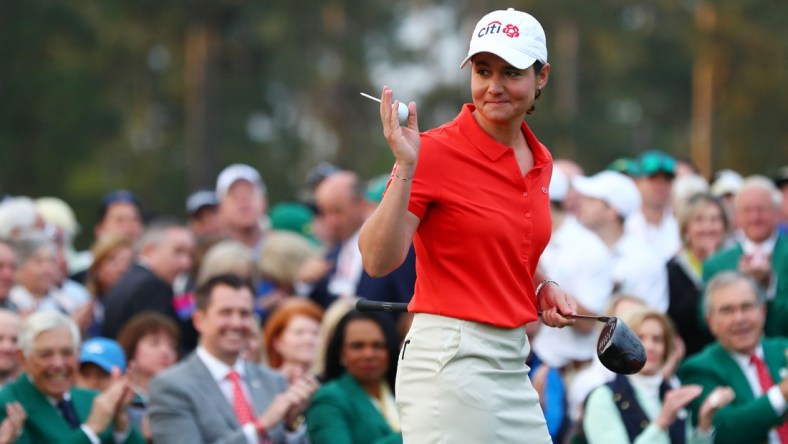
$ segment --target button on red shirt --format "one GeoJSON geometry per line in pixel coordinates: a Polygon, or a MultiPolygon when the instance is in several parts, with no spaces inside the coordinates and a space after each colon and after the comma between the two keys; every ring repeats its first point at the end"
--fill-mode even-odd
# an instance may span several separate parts
{"type": "Polygon", "coordinates": [[[533,154],[534,166],[525,177],[521,174],[512,148],[499,144],[479,127],[472,115],[475,106],[467,104],[455,120],[422,134],[419,160],[413,181],[409,211],[421,218],[414,240],[417,276],[414,296],[409,307],[410,311],[435,314],[511,328],[518,327],[537,319],[533,277],[541,254],[549,240],[551,232],[548,190],[552,169],[552,157],[523,121],[522,130],[533,154]]]}

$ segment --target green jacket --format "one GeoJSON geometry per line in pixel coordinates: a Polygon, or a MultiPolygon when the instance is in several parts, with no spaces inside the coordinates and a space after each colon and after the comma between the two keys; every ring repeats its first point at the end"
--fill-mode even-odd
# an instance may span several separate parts
{"type": "MultiPolygon", "coordinates": [[[[756,399],[745,375],[729,353],[717,342],[708,346],[701,352],[688,358],[679,368],[678,375],[683,385],[698,384],[703,387],[703,392],[690,406],[693,418],[698,418],[698,411],[704,400],[716,386],[730,386],[737,395],[734,400],[716,413],[713,423],[716,431],[715,443],[721,444],[758,443],[766,442],[769,430],[782,423],[784,419],[776,414],[765,394],[756,399]]],[[[762,343],[765,361],[774,381],[778,382],[782,379],[780,375],[786,365],[785,351],[788,346],[788,338],[763,338],[762,343]]]]}
{"type": "MultiPolygon", "coordinates": [[[[72,429],[58,411],[43,394],[39,392],[26,375],[23,374],[15,381],[5,386],[0,391],[0,422],[6,418],[5,404],[14,401],[19,402],[25,410],[27,417],[22,434],[15,443],[22,444],[54,443],[73,444],[90,444],[89,438],[80,428],[72,429]]],[[[71,389],[71,401],[81,422],[88,418],[94,399],[98,393],[94,391],[75,387],[71,389]]],[[[144,438],[132,427],[131,432],[125,442],[131,444],[145,444],[144,438]]],[[[114,442],[112,428],[108,427],[99,436],[102,443],[110,444],[114,442]]]]}
{"type": "MultiPolygon", "coordinates": [[[[772,268],[777,279],[775,298],[767,303],[767,318],[764,332],[768,336],[777,336],[788,337],[788,236],[780,235],[777,239],[772,255],[772,268]]],[[[743,252],[741,244],[737,244],[714,255],[705,261],[703,265],[703,279],[706,284],[715,275],[723,271],[733,271],[738,269],[738,264],[743,252]]],[[[702,320],[704,326],[705,320],[702,320]]]]}
{"type": "Polygon", "coordinates": [[[372,403],[368,395],[352,376],[346,373],[340,377],[327,383],[317,391],[306,414],[308,429],[312,444],[402,444],[402,435],[392,430],[382,415],[372,403]]]}

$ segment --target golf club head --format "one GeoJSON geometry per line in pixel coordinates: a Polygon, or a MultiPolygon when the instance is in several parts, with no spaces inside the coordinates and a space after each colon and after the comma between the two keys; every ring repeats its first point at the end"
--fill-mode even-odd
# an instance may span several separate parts
{"type": "Polygon", "coordinates": [[[603,328],[597,344],[597,354],[602,364],[607,368],[615,373],[627,375],[637,373],[644,367],[646,360],[646,355],[645,350],[640,340],[630,328],[622,321],[616,317],[611,317],[603,328]]]}

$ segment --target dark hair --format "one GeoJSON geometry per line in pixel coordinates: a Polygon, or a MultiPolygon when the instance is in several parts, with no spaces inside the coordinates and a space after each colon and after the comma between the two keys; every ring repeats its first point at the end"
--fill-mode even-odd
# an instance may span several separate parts
{"type": "Polygon", "coordinates": [[[132,317],[121,329],[117,337],[118,342],[124,350],[127,360],[131,361],[135,356],[137,346],[141,339],[148,335],[162,332],[171,336],[176,344],[176,352],[180,342],[180,331],[178,325],[170,318],[158,312],[152,311],[144,311],[132,317]]]}
{"type": "Polygon", "coordinates": [[[213,277],[197,288],[195,292],[196,304],[198,310],[205,310],[210,304],[213,291],[218,285],[225,285],[235,289],[248,289],[254,297],[255,292],[251,282],[248,280],[233,274],[223,274],[213,277]]]}
{"type": "MultiPolygon", "coordinates": [[[[530,115],[536,110],[535,103],[538,100],[542,97],[542,93],[541,89],[537,89],[535,94],[534,103],[530,109],[528,110],[526,114],[530,115]]],[[[533,63],[534,75],[539,76],[545,64],[537,60],[533,63]]]]}
{"type": "Polygon", "coordinates": [[[397,345],[393,327],[389,319],[379,313],[373,312],[361,312],[354,309],[350,311],[340,319],[328,343],[325,356],[325,366],[324,383],[342,376],[346,370],[345,366],[341,364],[341,354],[345,339],[345,334],[348,324],[353,321],[360,320],[369,320],[374,322],[381,328],[386,342],[386,346],[389,356],[389,361],[386,379],[393,392],[398,358],[397,345]]]}
{"type": "Polygon", "coordinates": [[[111,206],[116,203],[128,203],[135,206],[139,214],[141,221],[143,218],[143,212],[141,204],[138,198],[134,194],[129,191],[121,189],[111,192],[104,196],[97,212],[96,219],[96,223],[101,223],[106,216],[106,214],[111,206]]]}

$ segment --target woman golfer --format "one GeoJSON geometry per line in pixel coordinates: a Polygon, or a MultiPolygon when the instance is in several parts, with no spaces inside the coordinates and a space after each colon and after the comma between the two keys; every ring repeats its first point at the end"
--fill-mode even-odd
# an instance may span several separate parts
{"type": "Polygon", "coordinates": [[[537,319],[540,310],[544,324],[558,328],[574,323],[560,314],[575,314],[575,304],[556,284],[537,271],[537,264],[551,234],[548,190],[553,163],[549,151],[539,142],[524,121],[548,80],[549,70],[544,30],[530,14],[511,9],[490,12],[477,23],[463,67],[470,64],[472,104],[465,104],[456,118],[438,128],[419,134],[416,103],[410,103],[407,128],[399,125],[392,89],[384,86],[380,111],[384,133],[396,161],[383,202],[362,228],[359,242],[365,268],[373,277],[387,274],[402,263],[413,241],[417,256],[417,282],[409,310],[417,314],[400,351],[396,389],[403,439],[407,443],[551,443],[536,392],[528,379],[525,361],[530,349],[523,325],[537,319]]]}

